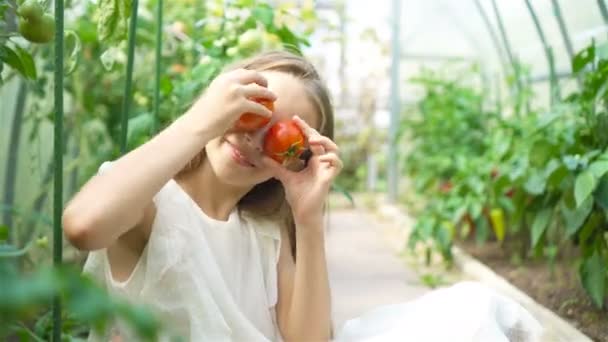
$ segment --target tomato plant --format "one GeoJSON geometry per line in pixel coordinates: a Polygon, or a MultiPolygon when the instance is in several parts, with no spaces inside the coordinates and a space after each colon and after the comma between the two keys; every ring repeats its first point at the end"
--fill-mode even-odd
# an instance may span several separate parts
{"type": "MultiPolygon", "coordinates": [[[[527,112],[520,116],[507,115],[484,102],[482,93],[471,80],[479,77],[476,71],[451,70],[447,73],[423,71],[414,81],[423,88],[425,94],[403,124],[403,139],[413,145],[405,160],[405,173],[413,179],[417,194],[424,204],[409,241],[412,248],[420,244],[439,251],[449,262],[453,238],[473,236],[479,243],[492,239],[518,248],[510,250],[521,258],[545,256],[554,259],[575,249],[580,257],[576,264],[582,285],[598,307],[605,307],[608,290],[608,161],[608,120],[606,84],[608,80],[608,45],[598,46],[591,44],[573,57],[572,68],[583,80],[581,88],[548,110],[529,106],[527,112]],[[452,234],[451,223],[457,226],[461,234],[452,234]]],[[[528,84],[514,105],[523,108],[521,101],[533,92],[528,84]]]]}
{"type": "Polygon", "coordinates": [[[264,139],[264,152],[270,157],[280,163],[285,164],[296,158],[300,157],[304,150],[305,142],[305,137],[302,131],[294,121],[290,120],[283,120],[275,123],[268,130],[264,139]]]}

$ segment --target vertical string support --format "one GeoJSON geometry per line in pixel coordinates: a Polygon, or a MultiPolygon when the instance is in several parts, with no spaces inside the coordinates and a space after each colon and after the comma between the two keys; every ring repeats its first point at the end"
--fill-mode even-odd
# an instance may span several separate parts
{"type": "Polygon", "coordinates": [[[152,133],[157,133],[159,128],[160,122],[160,80],[161,74],[162,42],[163,16],[163,0],[157,0],[157,7],[156,11],[157,21],[156,40],[155,71],[154,105],[154,121],[152,133]]]}
{"type": "MultiPolygon", "coordinates": [[[[63,249],[62,242],[63,237],[61,224],[63,201],[63,153],[64,149],[63,134],[63,117],[64,113],[63,92],[64,42],[64,0],[54,0],[55,27],[54,62],[54,147],[53,151],[54,157],[54,178],[53,225],[53,263],[56,268],[62,265],[63,249]]],[[[61,302],[59,296],[54,298],[52,307],[53,323],[53,341],[57,342],[61,341],[61,302]]]]}
{"type": "Polygon", "coordinates": [[[391,100],[389,141],[388,177],[388,197],[391,202],[396,202],[398,195],[398,160],[397,143],[396,139],[399,122],[400,106],[400,94],[399,89],[400,75],[399,71],[401,51],[400,44],[401,0],[392,0],[392,33],[391,80],[391,85],[390,96],[391,100]]]}
{"type": "Polygon", "coordinates": [[[128,36],[128,54],[127,61],[126,78],[123,101],[120,142],[121,154],[126,153],[127,147],[127,142],[128,124],[129,114],[132,97],[132,83],[133,75],[134,53],[136,37],[137,18],[138,0],[133,0],[132,5],[130,22],[128,36]]]}

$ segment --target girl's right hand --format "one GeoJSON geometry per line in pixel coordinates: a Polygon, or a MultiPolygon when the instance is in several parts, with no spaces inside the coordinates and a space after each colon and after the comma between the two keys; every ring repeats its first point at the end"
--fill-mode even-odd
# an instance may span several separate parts
{"type": "Polygon", "coordinates": [[[272,101],[276,100],[276,95],[267,89],[267,80],[259,72],[245,69],[237,69],[220,75],[214,79],[204,93],[188,111],[186,115],[190,116],[197,128],[210,133],[214,137],[220,136],[233,127],[241,115],[245,113],[251,113],[270,118],[272,113],[267,107],[251,99],[263,99],[272,101]]]}

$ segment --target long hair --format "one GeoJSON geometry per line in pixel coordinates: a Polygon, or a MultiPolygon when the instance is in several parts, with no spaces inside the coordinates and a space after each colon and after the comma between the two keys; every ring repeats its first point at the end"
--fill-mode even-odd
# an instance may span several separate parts
{"type": "MultiPolygon", "coordinates": [[[[333,140],[334,132],[334,115],[329,93],[313,65],[303,57],[286,51],[273,51],[262,53],[253,57],[240,61],[227,67],[226,71],[240,68],[259,71],[277,71],[292,75],[301,81],[309,99],[314,105],[321,124],[316,129],[323,135],[333,140]]],[[[284,189],[280,181],[273,178],[254,186],[238,203],[238,209],[255,216],[270,218],[279,222],[283,229],[287,230],[291,247],[291,253],[295,261],[296,253],[296,228],[292,212],[286,200],[284,189]]],[[[190,161],[180,173],[190,171],[199,167],[205,157],[204,149],[190,161]]]]}

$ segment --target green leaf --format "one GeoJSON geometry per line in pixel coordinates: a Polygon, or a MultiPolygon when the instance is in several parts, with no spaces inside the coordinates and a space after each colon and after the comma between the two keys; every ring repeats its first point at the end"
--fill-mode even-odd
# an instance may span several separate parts
{"type": "Polygon", "coordinates": [[[533,195],[538,195],[543,193],[545,189],[546,184],[546,180],[540,172],[536,171],[529,177],[524,185],[524,189],[529,193],[533,195]]]}
{"type": "Polygon", "coordinates": [[[3,224],[4,225],[0,225],[0,242],[3,242],[8,241],[9,229],[9,227],[8,226],[3,224]]]}
{"type": "Polygon", "coordinates": [[[536,215],[532,224],[531,231],[532,248],[536,247],[541,237],[545,231],[551,218],[552,212],[552,208],[544,208],[538,213],[536,215]]]}
{"type": "Polygon", "coordinates": [[[577,177],[575,183],[574,193],[576,205],[578,207],[589,197],[595,188],[597,184],[597,180],[591,172],[586,170],[580,173],[577,177]]]}
{"type": "Polygon", "coordinates": [[[608,177],[602,177],[600,180],[595,192],[594,191],[594,196],[595,200],[602,209],[607,210],[608,210],[608,177]]]}
{"type": "Polygon", "coordinates": [[[127,135],[128,139],[128,144],[133,147],[137,146],[150,136],[154,122],[154,116],[150,113],[144,113],[139,115],[128,120],[128,131],[127,135]]]}
{"type": "Polygon", "coordinates": [[[80,61],[80,57],[82,48],[82,44],[79,36],[72,30],[65,30],[65,37],[66,47],[68,44],[68,42],[73,42],[71,51],[69,54],[65,54],[66,58],[67,66],[64,72],[65,77],[69,75],[74,71],[75,71],[80,61]]]}
{"type": "Polygon", "coordinates": [[[259,21],[264,24],[267,28],[272,27],[272,26],[274,22],[274,10],[270,6],[266,4],[261,4],[263,5],[256,6],[252,11],[252,15],[259,21]]]}
{"type": "Polygon", "coordinates": [[[570,171],[564,166],[562,165],[554,170],[548,175],[548,179],[547,181],[550,186],[556,187],[560,186],[565,178],[569,175],[570,175],[570,171]]]}
{"type": "Polygon", "coordinates": [[[580,245],[586,245],[589,238],[593,236],[596,230],[603,222],[603,218],[602,214],[598,211],[594,211],[589,217],[581,229],[578,235],[580,245]]]}
{"type": "Polygon", "coordinates": [[[117,3],[117,0],[99,0],[99,8],[98,35],[100,41],[107,41],[113,36],[118,25],[119,17],[119,11],[117,3]]]}
{"type": "Polygon", "coordinates": [[[602,176],[608,172],[608,160],[600,159],[594,162],[589,166],[589,170],[593,175],[596,179],[598,179],[602,178],[602,176]]]}
{"type": "Polygon", "coordinates": [[[564,202],[561,203],[561,212],[564,219],[565,223],[566,232],[567,236],[571,236],[575,234],[583,224],[591,211],[593,207],[593,199],[589,196],[581,205],[574,209],[569,208],[567,204],[564,202]]]}
{"type": "Polygon", "coordinates": [[[30,79],[36,79],[37,77],[36,65],[30,53],[24,49],[19,46],[15,46],[16,51],[20,59],[23,66],[24,76],[30,79]]]}
{"type": "Polygon", "coordinates": [[[595,58],[595,46],[591,45],[574,56],[572,63],[572,69],[573,73],[577,73],[587,66],[586,65],[593,61],[595,58]]]}
{"type": "Polygon", "coordinates": [[[530,164],[537,167],[542,167],[548,162],[555,150],[554,146],[546,140],[542,139],[534,142],[530,150],[529,156],[530,164]]]}
{"type": "Polygon", "coordinates": [[[343,187],[338,184],[335,184],[335,183],[331,185],[331,190],[338,192],[344,195],[349,201],[352,206],[356,205],[355,204],[354,200],[351,194],[343,187]]]}
{"type": "Polygon", "coordinates": [[[27,73],[24,66],[22,61],[18,54],[9,47],[5,45],[0,45],[0,60],[7,64],[17,71],[25,77],[27,77],[27,73]]]}
{"type": "Polygon", "coordinates": [[[606,285],[606,264],[601,255],[600,251],[596,249],[590,257],[584,259],[579,269],[579,274],[582,280],[583,285],[597,307],[602,309],[604,300],[606,285]]]}

